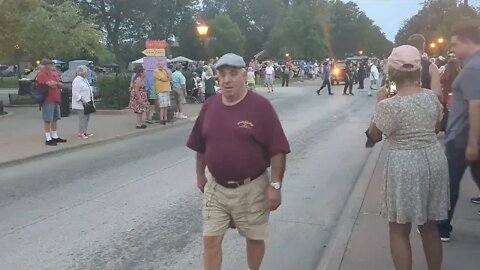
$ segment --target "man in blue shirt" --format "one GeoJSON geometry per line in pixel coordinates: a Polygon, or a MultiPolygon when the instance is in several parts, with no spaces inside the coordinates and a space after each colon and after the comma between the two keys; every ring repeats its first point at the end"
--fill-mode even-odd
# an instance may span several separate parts
{"type": "Polygon", "coordinates": [[[183,112],[183,107],[185,103],[186,105],[186,80],[185,76],[181,73],[182,68],[182,64],[177,64],[175,67],[175,71],[172,75],[172,81],[173,91],[175,94],[177,98],[176,99],[176,108],[177,112],[175,113],[175,117],[180,119],[184,119],[188,118],[183,112]]]}
{"type": "Polygon", "coordinates": [[[321,88],[316,91],[317,95],[320,95],[321,90],[323,90],[323,88],[328,87],[329,96],[334,94],[331,92],[330,72],[329,62],[327,61],[323,63],[323,68],[322,77],[323,83],[321,87],[321,88]]]}

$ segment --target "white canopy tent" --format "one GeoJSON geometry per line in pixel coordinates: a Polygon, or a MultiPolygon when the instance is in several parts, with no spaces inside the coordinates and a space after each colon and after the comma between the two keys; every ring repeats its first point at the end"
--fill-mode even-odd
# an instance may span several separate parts
{"type": "Polygon", "coordinates": [[[185,57],[181,56],[177,57],[176,57],[170,60],[170,62],[186,62],[190,63],[194,62],[194,61],[185,57]]]}

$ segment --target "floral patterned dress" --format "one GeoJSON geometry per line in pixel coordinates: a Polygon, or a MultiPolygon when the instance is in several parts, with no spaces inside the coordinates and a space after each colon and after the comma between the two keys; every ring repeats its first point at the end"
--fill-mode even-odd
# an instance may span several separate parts
{"type": "Polygon", "coordinates": [[[149,105],[148,97],[145,84],[141,78],[137,78],[132,84],[130,87],[130,97],[129,108],[133,110],[136,113],[142,113],[146,112],[149,108],[150,104],[149,105]],[[134,87],[136,83],[141,83],[140,91],[140,95],[138,98],[135,92],[134,87]]]}
{"type": "Polygon", "coordinates": [[[449,195],[448,163],[442,147],[436,136],[435,129],[436,124],[442,119],[442,105],[433,91],[425,90],[421,93],[409,96],[396,96],[379,102],[373,120],[377,127],[386,135],[389,148],[388,156],[385,165],[384,175],[385,179],[385,195],[383,207],[384,216],[391,222],[402,224],[411,223],[418,225],[422,225],[429,221],[444,220],[448,218],[447,214],[450,206],[449,195]]]}

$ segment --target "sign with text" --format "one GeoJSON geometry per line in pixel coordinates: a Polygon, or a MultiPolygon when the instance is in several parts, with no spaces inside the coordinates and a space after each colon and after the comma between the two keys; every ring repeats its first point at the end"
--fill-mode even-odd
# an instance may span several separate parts
{"type": "Polygon", "coordinates": [[[146,40],[146,41],[145,45],[146,49],[164,49],[168,47],[169,46],[167,41],[163,40],[146,40]]]}
{"type": "Polygon", "coordinates": [[[147,56],[151,56],[158,57],[165,56],[165,49],[153,49],[149,48],[151,49],[145,49],[142,53],[147,56]]]}

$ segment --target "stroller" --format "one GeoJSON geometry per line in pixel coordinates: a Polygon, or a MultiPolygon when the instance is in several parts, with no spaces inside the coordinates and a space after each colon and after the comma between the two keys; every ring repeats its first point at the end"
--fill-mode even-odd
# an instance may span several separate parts
{"type": "Polygon", "coordinates": [[[202,85],[201,79],[196,73],[192,73],[192,77],[189,80],[189,82],[187,86],[187,91],[186,102],[189,104],[198,104],[203,103],[202,95],[201,90],[201,83],[202,85]]]}

